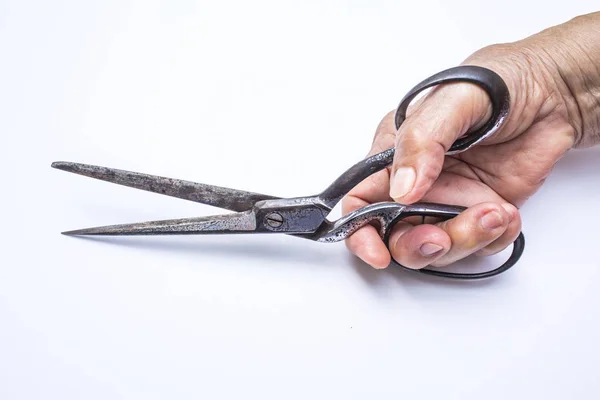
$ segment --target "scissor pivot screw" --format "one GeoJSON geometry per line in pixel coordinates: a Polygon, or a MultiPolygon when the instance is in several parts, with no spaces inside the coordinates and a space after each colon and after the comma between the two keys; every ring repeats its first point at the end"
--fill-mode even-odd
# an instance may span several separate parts
{"type": "Polygon", "coordinates": [[[266,217],[266,222],[269,226],[273,228],[277,228],[281,226],[283,223],[283,218],[281,214],[275,212],[268,214],[266,217]]]}

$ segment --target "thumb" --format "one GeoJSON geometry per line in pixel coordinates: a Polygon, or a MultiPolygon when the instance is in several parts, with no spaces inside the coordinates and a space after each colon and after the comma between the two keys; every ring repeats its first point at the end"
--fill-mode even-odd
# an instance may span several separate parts
{"type": "Polygon", "coordinates": [[[408,204],[418,201],[427,193],[441,172],[444,164],[445,153],[449,150],[455,140],[474,128],[483,125],[491,115],[491,102],[485,91],[475,84],[463,82],[438,85],[418,103],[409,108],[407,117],[397,132],[395,146],[395,154],[391,172],[390,195],[395,201],[408,204]]]}

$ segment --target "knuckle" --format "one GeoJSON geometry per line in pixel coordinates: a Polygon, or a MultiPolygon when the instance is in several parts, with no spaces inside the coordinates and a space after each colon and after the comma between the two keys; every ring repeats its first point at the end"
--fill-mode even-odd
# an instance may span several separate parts
{"type": "Polygon", "coordinates": [[[402,126],[396,136],[396,147],[407,152],[420,152],[429,150],[432,140],[431,136],[432,128],[425,126],[421,121],[411,121],[402,126]]]}
{"type": "Polygon", "coordinates": [[[370,156],[379,153],[388,149],[392,147],[394,143],[397,135],[393,132],[387,131],[381,131],[376,134],[373,140],[370,152],[369,151],[368,156],[370,156]]]}
{"type": "Polygon", "coordinates": [[[345,214],[349,213],[365,205],[365,202],[359,198],[352,195],[348,195],[342,199],[342,213],[345,214]]]}
{"type": "Polygon", "coordinates": [[[396,131],[395,126],[393,121],[394,117],[395,111],[391,111],[383,118],[377,127],[375,133],[372,143],[371,149],[368,155],[372,155],[385,150],[392,147],[394,144],[396,136],[396,131]]]}

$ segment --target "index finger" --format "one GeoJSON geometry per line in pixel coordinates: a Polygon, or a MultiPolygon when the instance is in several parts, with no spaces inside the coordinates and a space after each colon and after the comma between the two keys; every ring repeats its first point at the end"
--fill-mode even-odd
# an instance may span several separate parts
{"type": "MultiPolygon", "coordinates": [[[[390,200],[389,195],[389,168],[385,168],[362,181],[347,194],[342,201],[342,213],[346,214],[373,203],[390,200]]],[[[375,268],[385,268],[391,263],[391,257],[387,248],[381,239],[376,228],[370,225],[366,225],[348,238],[345,242],[350,251],[365,262],[375,268]]],[[[372,145],[367,157],[393,147],[396,131],[394,125],[394,112],[389,112],[382,120],[377,128],[372,145]]]]}

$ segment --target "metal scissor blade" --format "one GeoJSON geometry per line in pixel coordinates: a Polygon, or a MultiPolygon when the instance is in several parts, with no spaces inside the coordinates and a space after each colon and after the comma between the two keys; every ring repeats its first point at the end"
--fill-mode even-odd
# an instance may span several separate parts
{"type": "Polygon", "coordinates": [[[63,232],[66,235],[174,235],[197,234],[218,234],[247,233],[254,232],[257,226],[254,211],[247,211],[245,212],[205,217],[167,220],[106,226],[63,232]]]}
{"type": "Polygon", "coordinates": [[[125,186],[196,202],[234,211],[245,211],[251,209],[255,203],[262,200],[277,199],[277,197],[256,193],[210,185],[175,179],[139,173],[91,165],[69,162],[54,162],[51,166],[57,169],[125,186]]]}

